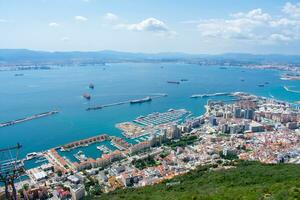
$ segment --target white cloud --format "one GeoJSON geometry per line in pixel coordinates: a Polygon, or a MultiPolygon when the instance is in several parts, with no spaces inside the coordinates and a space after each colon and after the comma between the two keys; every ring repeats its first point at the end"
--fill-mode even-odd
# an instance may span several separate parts
{"type": "Polygon", "coordinates": [[[128,30],[141,31],[159,32],[164,32],[169,31],[168,27],[165,24],[165,23],[155,18],[148,18],[136,24],[131,24],[127,25],[128,30]]]}
{"type": "Polygon", "coordinates": [[[201,37],[210,38],[216,38],[230,40],[241,40],[265,42],[289,42],[295,40],[300,40],[300,19],[292,18],[290,16],[292,12],[294,18],[297,14],[295,7],[300,9],[300,5],[294,5],[287,3],[283,9],[283,13],[290,15],[288,16],[272,16],[269,14],[264,12],[260,8],[252,10],[246,13],[242,12],[231,14],[228,19],[213,19],[203,20],[198,23],[197,27],[200,33],[201,37]],[[291,9],[292,6],[295,9],[291,9]],[[290,7],[288,9],[285,7],[290,7]]]}
{"type": "Polygon", "coordinates": [[[52,22],[48,24],[50,27],[57,27],[61,25],[55,22],[52,22]]]}
{"type": "Polygon", "coordinates": [[[271,19],[271,16],[268,14],[263,12],[262,9],[259,8],[257,9],[252,10],[247,13],[245,13],[241,12],[230,15],[235,18],[244,18],[252,20],[263,21],[267,21],[271,19]]]}
{"type": "Polygon", "coordinates": [[[130,31],[145,32],[151,32],[161,36],[165,36],[172,37],[176,36],[178,34],[174,31],[170,30],[166,24],[164,22],[152,17],[141,21],[142,22],[131,24],[125,23],[116,25],[116,28],[122,28],[130,31]]]}
{"type": "Polygon", "coordinates": [[[84,22],[88,20],[86,17],[82,16],[75,16],[74,19],[78,21],[84,22]]]}
{"type": "Polygon", "coordinates": [[[109,22],[115,22],[119,20],[119,17],[116,15],[112,13],[106,13],[104,17],[105,20],[109,22]]]}
{"type": "Polygon", "coordinates": [[[106,22],[109,22],[105,25],[109,25],[108,24],[112,25],[114,29],[124,29],[129,31],[144,32],[151,32],[155,34],[160,36],[164,36],[173,37],[177,35],[178,34],[174,31],[170,30],[166,24],[164,22],[153,17],[148,18],[143,20],[138,23],[129,23],[124,20],[120,18],[115,14],[111,13],[106,13],[104,17],[103,17],[106,22]]]}
{"type": "Polygon", "coordinates": [[[270,39],[276,41],[289,41],[293,39],[285,35],[279,34],[273,33],[275,34],[272,34],[270,35],[270,39]]]}
{"type": "Polygon", "coordinates": [[[285,13],[293,17],[300,17],[300,3],[293,4],[289,2],[287,2],[284,6],[282,10],[285,13]]]}

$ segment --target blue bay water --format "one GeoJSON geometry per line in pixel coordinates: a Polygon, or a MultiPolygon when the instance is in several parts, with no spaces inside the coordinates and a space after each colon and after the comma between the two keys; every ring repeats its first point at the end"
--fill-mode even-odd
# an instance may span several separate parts
{"type": "Polygon", "coordinates": [[[54,147],[76,140],[93,136],[104,133],[120,136],[121,132],[115,128],[115,124],[124,121],[131,121],[141,115],[145,115],[155,112],[164,112],[171,108],[184,108],[191,111],[196,115],[202,114],[207,99],[194,99],[188,98],[193,94],[242,91],[264,96],[274,96],[275,98],[292,102],[300,100],[300,94],[288,92],[282,87],[286,85],[300,88],[300,81],[284,81],[279,79],[282,72],[269,70],[258,70],[244,69],[237,67],[230,67],[221,70],[218,66],[203,66],[183,64],[122,63],[124,64],[108,64],[103,71],[104,66],[80,66],[56,67],[52,70],[23,71],[24,76],[14,76],[15,72],[0,72],[0,122],[16,119],[51,110],[60,110],[59,114],[22,123],[0,129],[0,147],[12,146],[19,142],[23,145],[21,153],[22,157],[29,152],[45,150],[54,147]],[[126,104],[88,112],[84,109],[90,106],[110,103],[144,97],[156,93],[167,93],[168,97],[155,99],[151,102],[138,105],[126,104]],[[176,81],[184,78],[189,80],[178,85],[165,83],[169,80],[176,81]],[[92,95],[91,101],[87,101],[80,96],[87,91],[92,95]],[[88,87],[89,83],[94,83],[95,89],[91,91],[88,87]],[[266,81],[270,83],[264,87],[257,87],[258,83],[263,85],[266,81]],[[244,83],[239,79],[245,79],[244,83]]]}

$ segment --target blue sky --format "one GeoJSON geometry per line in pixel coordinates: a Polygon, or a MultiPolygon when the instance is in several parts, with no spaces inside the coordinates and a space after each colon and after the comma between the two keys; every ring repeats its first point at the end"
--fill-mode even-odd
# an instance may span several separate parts
{"type": "Polygon", "coordinates": [[[24,48],[37,50],[58,51],[91,51],[108,49],[112,50],[136,52],[176,52],[217,54],[227,52],[236,52],[266,54],[271,53],[294,54],[300,54],[300,1],[268,0],[188,0],[180,1],[166,0],[31,0],[0,0],[0,48],[24,48]]]}

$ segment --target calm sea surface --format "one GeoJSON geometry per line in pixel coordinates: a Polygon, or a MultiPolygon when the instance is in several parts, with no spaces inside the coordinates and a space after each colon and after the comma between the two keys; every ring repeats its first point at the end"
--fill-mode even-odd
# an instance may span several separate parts
{"type": "Polygon", "coordinates": [[[282,72],[277,71],[244,69],[237,67],[230,67],[221,70],[218,66],[202,66],[182,64],[142,64],[125,63],[123,64],[108,64],[105,68],[101,66],[83,66],[57,67],[52,70],[23,71],[24,76],[14,76],[15,72],[0,72],[0,122],[12,120],[51,110],[60,110],[59,114],[18,124],[8,127],[0,128],[0,147],[12,146],[19,142],[23,145],[21,153],[22,157],[29,152],[45,150],[72,141],[104,133],[111,135],[121,135],[120,131],[115,128],[115,124],[124,121],[131,121],[140,115],[144,115],[154,112],[164,112],[171,108],[184,108],[191,111],[196,115],[202,114],[207,99],[193,99],[189,98],[192,94],[241,91],[247,92],[268,97],[273,96],[278,99],[292,102],[300,100],[300,94],[286,91],[283,87],[284,85],[291,86],[295,89],[300,88],[300,82],[294,81],[284,81],[279,79],[282,72]],[[168,97],[155,99],[151,102],[138,105],[127,104],[88,112],[84,110],[89,106],[105,104],[148,96],[157,93],[168,93],[168,97]],[[183,79],[189,80],[178,85],[165,83],[169,80],[176,81],[183,79]],[[89,92],[93,98],[89,102],[82,98],[83,92],[89,92]],[[89,83],[94,83],[95,89],[91,91],[88,87],[89,83]],[[259,88],[257,84],[271,83],[259,88]]]}

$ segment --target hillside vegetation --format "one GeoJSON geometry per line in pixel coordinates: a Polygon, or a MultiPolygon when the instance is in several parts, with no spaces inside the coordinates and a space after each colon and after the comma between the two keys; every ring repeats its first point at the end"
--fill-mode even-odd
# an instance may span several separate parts
{"type": "Polygon", "coordinates": [[[199,167],[198,169],[184,175],[176,177],[173,179],[153,186],[149,186],[141,188],[127,189],[117,190],[113,192],[89,199],[98,200],[117,200],[121,199],[132,200],[159,200],[163,199],[167,200],[202,199],[214,199],[218,200],[231,199],[282,199],[286,200],[291,199],[300,199],[300,165],[284,164],[268,165],[255,162],[242,162],[242,161],[237,164],[235,168],[224,170],[209,170],[209,167],[199,167]],[[175,183],[173,185],[169,183],[175,183]]]}

